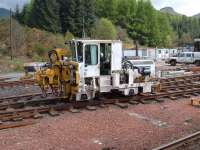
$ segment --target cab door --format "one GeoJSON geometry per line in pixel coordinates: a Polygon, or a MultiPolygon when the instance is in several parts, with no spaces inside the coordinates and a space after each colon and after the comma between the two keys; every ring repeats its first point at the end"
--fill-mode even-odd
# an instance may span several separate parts
{"type": "Polygon", "coordinates": [[[192,53],[187,53],[186,56],[186,58],[185,62],[188,63],[193,63],[194,54],[192,53]]]}
{"type": "Polygon", "coordinates": [[[85,44],[84,47],[84,66],[85,64],[84,75],[86,77],[96,77],[100,76],[100,69],[99,54],[100,54],[99,49],[100,49],[98,44],[85,44]]]}
{"type": "Polygon", "coordinates": [[[180,53],[177,59],[178,64],[179,63],[183,63],[185,60],[185,54],[184,53],[180,53]]]}

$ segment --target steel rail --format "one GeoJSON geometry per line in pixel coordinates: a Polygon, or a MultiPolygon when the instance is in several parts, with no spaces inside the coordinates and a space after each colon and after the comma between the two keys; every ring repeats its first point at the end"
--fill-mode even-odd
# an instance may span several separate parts
{"type": "Polygon", "coordinates": [[[188,75],[173,77],[166,78],[162,78],[158,81],[162,81],[160,82],[164,81],[168,81],[171,80],[169,81],[173,80],[177,80],[189,78],[196,77],[200,77],[200,74],[191,74],[193,75],[188,75]]]}
{"type": "Polygon", "coordinates": [[[21,80],[17,81],[1,81],[0,84],[0,88],[7,87],[20,86],[31,85],[35,85],[36,82],[33,80],[21,80]]]}
{"type": "Polygon", "coordinates": [[[189,146],[191,144],[195,144],[195,143],[197,139],[200,143],[200,131],[198,132],[197,132],[188,136],[172,142],[168,144],[162,146],[154,149],[152,150],[173,150],[180,149],[178,150],[186,148],[186,146],[189,146]]]}
{"type": "MultiPolygon", "coordinates": [[[[159,99],[166,98],[170,99],[175,101],[176,97],[184,97],[184,96],[196,93],[196,95],[200,95],[200,89],[199,85],[197,86],[196,84],[190,83],[190,85],[188,83],[188,86],[187,85],[177,84],[177,88],[182,88],[183,86],[188,87],[193,85],[195,86],[189,89],[183,89],[171,91],[167,91],[158,93],[154,93],[142,94],[131,97],[115,97],[107,98],[109,97],[102,98],[99,100],[88,101],[82,102],[67,102],[65,98],[59,97],[53,97],[51,94],[50,97],[44,98],[40,97],[43,95],[40,93],[35,93],[23,95],[16,96],[4,97],[0,98],[0,122],[4,123],[10,121],[14,121],[19,119],[25,119],[36,118],[42,114],[49,113],[53,110],[54,111],[65,111],[70,109],[71,108],[85,108],[88,106],[100,106],[109,104],[128,103],[132,104],[139,103],[145,104],[147,102],[155,101],[159,102],[163,102],[159,99]]],[[[173,86],[165,86],[166,90],[168,90],[173,86]]],[[[193,78],[197,80],[199,79],[197,78],[193,78]]],[[[167,82],[169,81],[164,81],[167,82]]]]}

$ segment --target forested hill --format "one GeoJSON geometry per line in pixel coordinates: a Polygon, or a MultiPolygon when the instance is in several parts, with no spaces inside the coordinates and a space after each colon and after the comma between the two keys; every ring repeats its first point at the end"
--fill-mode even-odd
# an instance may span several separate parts
{"type": "Polygon", "coordinates": [[[174,15],[162,13],[154,8],[149,0],[78,0],[32,0],[30,4],[26,5],[21,13],[16,12],[16,17],[20,22],[29,26],[46,30],[55,33],[61,33],[64,35],[67,33],[71,33],[77,37],[82,37],[83,33],[83,26],[87,36],[95,38],[112,39],[119,38],[123,40],[131,39],[134,40],[138,40],[140,44],[148,46],[161,47],[168,47],[180,45],[187,43],[191,43],[193,39],[200,36],[200,19],[196,17],[188,17],[180,15],[174,15]]]}
{"type": "Polygon", "coordinates": [[[195,17],[199,17],[200,19],[200,13],[195,15],[193,16],[195,17]]]}
{"type": "Polygon", "coordinates": [[[172,15],[180,15],[178,16],[183,15],[177,12],[171,7],[165,7],[159,10],[164,13],[166,13],[172,15]]]}
{"type": "Polygon", "coordinates": [[[10,14],[9,10],[8,10],[4,8],[0,8],[0,18],[4,18],[9,16],[10,14]]]}

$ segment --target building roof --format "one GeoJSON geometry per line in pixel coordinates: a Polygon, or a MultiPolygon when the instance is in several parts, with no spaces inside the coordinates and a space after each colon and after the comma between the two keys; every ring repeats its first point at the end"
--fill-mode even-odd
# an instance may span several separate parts
{"type": "Polygon", "coordinates": [[[101,40],[87,39],[74,39],[71,41],[74,41],[86,43],[116,43],[114,42],[119,43],[119,42],[122,43],[122,41],[118,40],[101,40]]]}
{"type": "Polygon", "coordinates": [[[195,42],[200,42],[200,39],[194,39],[195,42]]]}

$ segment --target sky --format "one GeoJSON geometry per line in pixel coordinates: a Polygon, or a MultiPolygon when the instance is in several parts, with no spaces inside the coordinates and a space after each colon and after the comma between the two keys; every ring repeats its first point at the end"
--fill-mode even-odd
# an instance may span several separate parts
{"type": "Polygon", "coordinates": [[[197,14],[200,13],[200,0],[151,0],[153,4],[156,9],[160,9],[164,7],[173,7],[176,12],[189,16],[192,16],[197,14]]]}
{"type": "Polygon", "coordinates": [[[15,9],[17,4],[19,4],[19,7],[22,8],[24,4],[30,1],[31,0],[0,0],[0,8],[4,8],[11,9],[9,8],[15,9]]]}
{"type": "MultiPolygon", "coordinates": [[[[151,0],[153,4],[156,9],[160,9],[164,7],[173,7],[177,12],[185,15],[190,16],[200,13],[200,0],[151,0]]],[[[17,4],[21,7],[30,0],[0,0],[0,9],[1,7],[6,8],[11,8],[15,9],[17,4]]]]}

